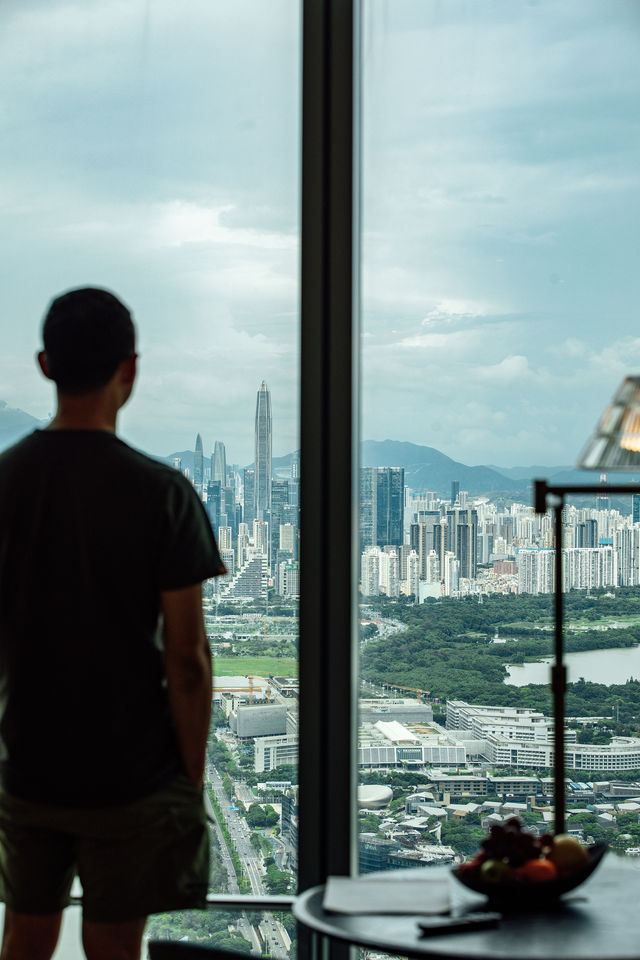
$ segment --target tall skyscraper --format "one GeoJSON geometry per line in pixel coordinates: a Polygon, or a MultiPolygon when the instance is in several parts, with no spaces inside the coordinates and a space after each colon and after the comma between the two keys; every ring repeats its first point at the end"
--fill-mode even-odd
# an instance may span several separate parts
{"type": "Polygon", "coordinates": [[[640,494],[632,494],[632,522],[636,523],[640,522],[640,494]]]}
{"type": "Polygon", "coordinates": [[[433,529],[434,551],[437,557],[440,572],[442,577],[444,576],[445,564],[445,557],[447,552],[449,552],[450,533],[448,524],[445,518],[440,523],[436,524],[433,529]]]}
{"type": "Polygon", "coordinates": [[[451,505],[453,506],[458,500],[460,489],[460,481],[451,481],[451,505]]]}
{"type": "Polygon", "coordinates": [[[226,487],[226,454],[224,442],[219,441],[215,441],[211,462],[211,480],[216,481],[220,481],[222,486],[226,487]]]}
{"type": "Polygon", "coordinates": [[[402,545],[404,537],[404,468],[383,467],[377,469],[377,522],[376,537],[378,545],[382,546],[391,545],[402,545]]]}
{"type": "MultiPolygon", "coordinates": [[[[461,509],[457,507],[446,511],[449,528],[449,548],[455,555],[460,564],[459,573],[462,578],[474,579],[477,574],[477,550],[478,516],[476,509],[461,509]]],[[[510,522],[511,540],[513,539],[513,518],[507,518],[510,522]]]]}
{"type": "Polygon", "coordinates": [[[289,480],[275,479],[271,485],[271,505],[268,517],[264,518],[269,520],[270,526],[270,542],[269,563],[272,568],[272,573],[277,552],[279,548],[279,537],[280,525],[286,521],[286,509],[288,505],[288,492],[289,480]]]}
{"type": "Polygon", "coordinates": [[[200,490],[202,489],[204,468],[203,470],[203,447],[201,435],[198,433],[196,437],[194,459],[194,474],[193,481],[195,486],[200,490]]]}
{"type": "Polygon", "coordinates": [[[251,468],[245,468],[243,476],[243,521],[250,526],[256,517],[255,510],[255,471],[251,468]]]}
{"type": "Polygon", "coordinates": [[[391,545],[399,546],[403,543],[404,511],[404,469],[389,467],[369,467],[360,469],[360,522],[361,550],[370,545],[386,546],[391,545]]]}
{"type": "Polygon", "coordinates": [[[272,450],[272,421],[270,392],[264,380],[257,393],[255,424],[255,518],[262,520],[271,507],[272,450]]]}
{"type": "Polygon", "coordinates": [[[375,535],[376,525],[376,483],[375,468],[360,468],[360,475],[359,499],[360,503],[360,546],[361,552],[367,547],[376,545],[375,535]]]}
{"type": "Polygon", "coordinates": [[[221,514],[223,513],[222,494],[222,487],[219,481],[210,481],[207,485],[207,499],[206,508],[213,530],[216,531],[221,521],[221,514]]]}

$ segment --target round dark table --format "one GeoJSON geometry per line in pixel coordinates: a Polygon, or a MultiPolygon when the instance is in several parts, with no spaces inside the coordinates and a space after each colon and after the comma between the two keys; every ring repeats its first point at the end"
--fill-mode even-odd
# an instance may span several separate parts
{"type": "MultiPolygon", "coordinates": [[[[482,931],[421,937],[416,915],[348,915],[324,912],[323,907],[324,886],[312,888],[297,897],[292,910],[296,919],[319,936],[383,952],[433,960],[640,960],[640,860],[622,860],[609,852],[599,867],[583,885],[564,897],[556,908],[545,912],[506,914],[497,928],[482,931]]],[[[423,868],[442,872],[443,881],[450,884],[452,913],[459,914],[475,909],[489,909],[484,898],[466,889],[451,876],[449,867],[423,868]]]]}

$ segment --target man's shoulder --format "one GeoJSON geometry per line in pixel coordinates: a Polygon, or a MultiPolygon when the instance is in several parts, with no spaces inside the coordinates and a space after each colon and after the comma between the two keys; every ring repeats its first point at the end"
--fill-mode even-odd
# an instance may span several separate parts
{"type": "Polygon", "coordinates": [[[76,473],[81,465],[92,471],[95,477],[102,475],[112,483],[120,481],[143,484],[149,491],[160,488],[186,491],[187,496],[192,484],[172,466],[137,449],[114,434],[104,431],[77,431],[35,430],[0,453],[0,473],[9,474],[19,471],[26,471],[29,475],[32,468],[42,469],[45,474],[76,473]]]}
{"type": "Polygon", "coordinates": [[[123,470],[135,485],[142,485],[146,491],[156,491],[171,513],[185,510],[198,510],[199,497],[191,482],[176,468],[161,460],[150,456],[118,439],[117,448],[114,452],[114,459],[121,460],[123,470]]]}
{"type": "Polygon", "coordinates": [[[177,470],[161,459],[153,457],[131,445],[119,437],[115,437],[116,442],[113,448],[113,452],[115,456],[131,464],[131,466],[161,479],[172,480],[174,475],[181,476],[177,470]]]}
{"type": "Polygon", "coordinates": [[[179,488],[190,492],[194,489],[188,479],[178,470],[161,459],[148,455],[118,438],[117,449],[117,456],[130,464],[131,468],[149,476],[153,483],[153,479],[160,484],[179,488]]]}

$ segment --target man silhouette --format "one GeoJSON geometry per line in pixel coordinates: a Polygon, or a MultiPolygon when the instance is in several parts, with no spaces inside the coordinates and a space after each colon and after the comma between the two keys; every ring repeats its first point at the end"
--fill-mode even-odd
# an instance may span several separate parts
{"type": "Polygon", "coordinates": [[[130,396],[136,376],[135,332],[129,310],[107,290],[87,288],[67,292],[52,302],[44,320],[40,369],[57,387],[57,412],[47,428],[33,433],[0,455],[0,894],[6,905],[1,960],[47,960],[53,954],[73,878],[78,873],[83,887],[83,944],[88,960],[138,959],[148,913],[205,905],[208,876],[208,837],[202,787],[211,702],[211,660],[202,618],[201,581],[225,572],[204,508],[191,484],[177,471],[135,451],[116,436],[117,414],[130,396]]]}

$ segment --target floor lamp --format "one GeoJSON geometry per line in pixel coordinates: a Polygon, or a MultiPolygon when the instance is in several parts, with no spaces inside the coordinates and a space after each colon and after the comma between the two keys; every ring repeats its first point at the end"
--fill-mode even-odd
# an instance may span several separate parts
{"type": "MultiPolygon", "coordinates": [[[[554,833],[565,833],[565,713],[566,669],[563,656],[563,633],[564,599],[563,593],[562,512],[567,494],[640,494],[640,484],[600,484],[580,485],[551,484],[544,480],[536,480],[534,487],[534,504],[536,513],[543,514],[552,508],[554,519],[555,554],[554,661],[551,670],[551,681],[554,716],[554,833]]],[[[628,377],[621,385],[578,461],[577,468],[603,471],[640,471],[640,377],[628,377]]]]}

